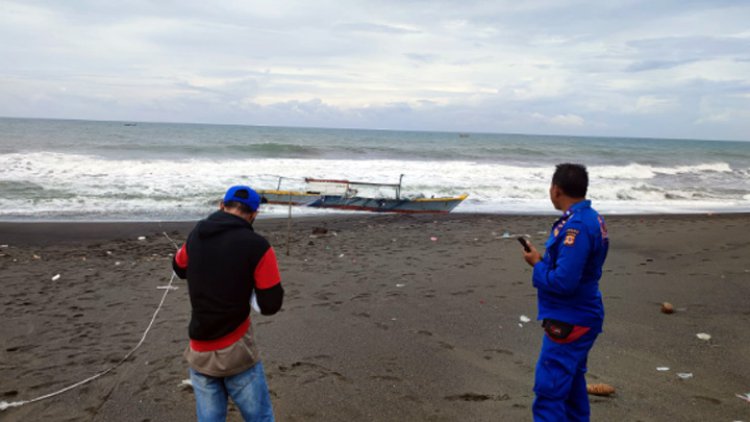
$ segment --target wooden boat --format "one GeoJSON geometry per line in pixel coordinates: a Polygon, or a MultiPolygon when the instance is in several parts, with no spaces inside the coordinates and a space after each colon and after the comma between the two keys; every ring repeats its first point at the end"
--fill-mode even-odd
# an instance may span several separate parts
{"type": "Polygon", "coordinates": [[[448,213],[468,197],[467,193],[456,197],[430,198],[421,197],[415,198],[401,198],[401,184],[402,174],[398,184],[387,184],[342,180],[305,178],[306,187],[303,191],[281,190],[281,178],[277,190],[256,190],[267,204],[275,204],[362,211],[406,213],[448,213]],[[373,188],[386,188],[395,190],[394,197],[379,196],[375,197],[358,196],[359,190],[364,187],[373,188]]]}

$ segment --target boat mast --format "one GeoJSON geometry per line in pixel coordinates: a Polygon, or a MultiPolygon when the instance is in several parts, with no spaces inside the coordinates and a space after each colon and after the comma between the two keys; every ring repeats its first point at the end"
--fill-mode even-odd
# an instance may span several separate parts
{"type": "Polygon", "coordinates": [[[401,187],[402,181],[404,174],[401,174],[399,180],[398,186],[396,192],[396,199],[400,200],[401,187]]]}

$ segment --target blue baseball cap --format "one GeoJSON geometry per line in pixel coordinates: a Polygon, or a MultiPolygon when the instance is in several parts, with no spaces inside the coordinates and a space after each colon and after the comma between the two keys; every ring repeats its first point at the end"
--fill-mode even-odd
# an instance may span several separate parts
{"type": "Polygon", "coordinates": [[[229,188],[226,193],[223,200],[225,203],[231,201],[242,203],[250,208],[253,212],[258,210],[258,208],[261,202],[261,197],[257,192],[248,186],[242,185],[237,185],[229,188]]]}

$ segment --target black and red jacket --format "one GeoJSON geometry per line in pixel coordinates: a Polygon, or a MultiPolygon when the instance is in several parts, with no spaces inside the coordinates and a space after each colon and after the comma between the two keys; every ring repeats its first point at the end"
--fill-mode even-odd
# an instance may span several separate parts
{"type": "Polygon", "coordinates": [[[198,223],[175,256],[173,266],[175,273],[181,278],[187,278],[192,311],[189,333],[191,347],[197,351],[217,350],[231,345],[245,334],[249,326],[251,293],[255,290],[259,308],[264,315],[274,314],[281,308],[284,292],[280,282],[280,276],[274,251],[266,239],[254,232],[251,224],[239,217],[223,211],[217,211],[198,223]]]}

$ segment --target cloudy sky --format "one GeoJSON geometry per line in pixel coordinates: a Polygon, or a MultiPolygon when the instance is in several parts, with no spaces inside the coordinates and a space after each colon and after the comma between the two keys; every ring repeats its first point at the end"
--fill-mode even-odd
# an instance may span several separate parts
{"type": "Polygon", "coordinates": [[[437,0],[359,1],[198,1],[0,0],[0,116],[247,124],[266,125],[658,137],[750,140],[750,2],[717,0],[585,1],[570,0],[508,1],[437,0]]]}

